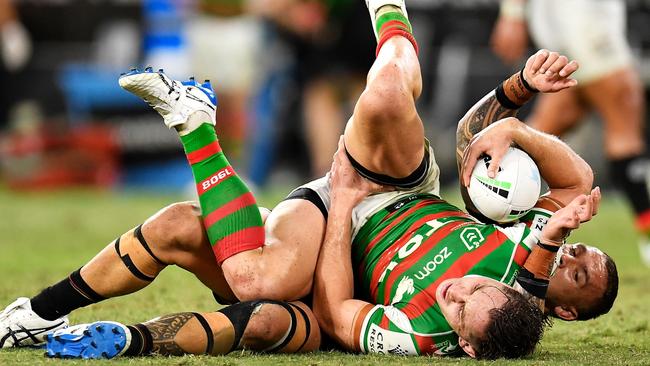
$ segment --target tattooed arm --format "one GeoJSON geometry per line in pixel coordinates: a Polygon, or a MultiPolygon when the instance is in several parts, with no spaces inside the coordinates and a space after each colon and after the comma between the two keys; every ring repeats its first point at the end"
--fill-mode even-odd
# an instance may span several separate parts
{"type": "Polygon", "coordinates": [[[577,68],[575,61],[568,62],[567,57],[541,50],[529,59],[521,73],[514,75],[474,106],[459,123],[457,135],[457,151],[459,171],[461,176],[461,192],[469,212],[481,217],[468,198],[466,188],[469,184],[471,173],[479,157],[484,153],[492,157],[488,170],[488,176],[494,178],[501,160],[511,145],[516,145],[528,153],[536,163],[542,176],[550,188],[550,192],[540,200],[540,205],[554,212],[580,194],[589,194],[593,181],[593,173],[589,165],[568,146],[553,136],[542,133],[527,126],[512,116],[516,113],[518,106],[522,105],[535,94],[530,90],[536,89],[542,92],[554,92],[575,85],[575,80],[568,78],[577,68]]]}
{"type": "Polygon", "coordinates": [[[473,106],[459,122],[457,129],[457,160],[459,173],[462,166],[463,155],[475,135],[493,123],[507,117],[514,117],[520,107],[533,98],[537,91],[548,93],[556,92],[569,87],[577,85],[576,81],[570,78],[571,74],[577,70],[578,66],[576,61],[568,62],[567,58],[556,53],[545,50],[541,50],[528,59],[523,70],[513,75],[473,106]]]}

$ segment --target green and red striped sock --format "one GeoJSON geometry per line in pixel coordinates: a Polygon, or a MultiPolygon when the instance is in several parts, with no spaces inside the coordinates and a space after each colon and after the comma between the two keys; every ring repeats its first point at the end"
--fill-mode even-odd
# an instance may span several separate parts
{"type": "Polygon", "coordinates": [[[264,229],[260,213],[254,197],[244,182],[238,177],[221,150],[214,127],[208,123],[204,123],[187,135],[180,137],[194,176],[207,234],[218,262],[220,264],[229,257],[241,252],[262,247],[264,243],[264,229]]]}
{"type": "Polygon", "coordinates": [[[403,14],[399,8],[391,6],[387,6],[382,8],[377,12],[376,25],[377,43],[376,55],[378,55],[382,46],[384,45],[387,40],[395,36],[402,36],[409,40],[412,44],[416,52],[416,54],[419,53],[419,48],[414,36],[411,25],[407,17],[403,14]]]}

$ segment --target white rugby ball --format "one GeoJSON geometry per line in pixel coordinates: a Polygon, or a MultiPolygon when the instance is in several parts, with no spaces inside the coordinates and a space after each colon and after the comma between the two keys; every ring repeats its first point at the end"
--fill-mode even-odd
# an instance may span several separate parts
{"type": "Polygon", "coordinates": [[[502,160],[495,178],[491,178],[486,174],[491,158],[487,156],[481,157],[475,166],[467,192],[475,208],[486,217],[497,222],[502,223],[513,221],[526,214],[535,204],[539,198],[541,186],[541,180],[538,168],[530,156],[520,149],[511,147],[502,160]]]}

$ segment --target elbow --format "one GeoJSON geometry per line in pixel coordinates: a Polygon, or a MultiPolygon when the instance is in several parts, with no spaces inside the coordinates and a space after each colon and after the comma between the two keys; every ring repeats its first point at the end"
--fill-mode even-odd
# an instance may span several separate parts
{"type": "Polygon", "coordinates": [[[322,331],[331,336],[334,332],[335,328],[333,318],[331,313],[328,309],[328,306],[320,303],[314,297],[313,312],[322,331]]]}
{"type": "Polygon", "coordinates": [[[578,181],[577,187],[579,191],[585,194],[590,194],[593,186],[594,180],[594,174],[592,169],[589,164],[582,160],[582,165],[581,169],[577,172],[579,179],[579,183],[578,181]]]}

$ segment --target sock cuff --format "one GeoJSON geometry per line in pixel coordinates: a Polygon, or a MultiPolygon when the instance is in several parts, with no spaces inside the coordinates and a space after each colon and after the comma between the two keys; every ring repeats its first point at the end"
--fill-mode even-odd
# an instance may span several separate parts
{"type": "Polygon", "coordinates": [[[376,23],[376,28],[377,34],[381,34],[385,27],[393,26],[391,24],[401,24],[405,26],[405,30],[412,33],[412,28],[410,22],[407,17],[398,11],[392,11],[383,14],[377,18],[376,23]]]}
{"type": "Polygon", "coordinates": [[[637,215],[635,222],[636,222],[636,226],[638,230],[644,233],[649,233],[650,235],[650,209],[647,210],[637,215]]]}
{"type": "Polygon", "coordinates": [[[106,299],[100,295],[92,289],[82,277],[80,273],[81,269],[80,267],[79,269],[73,272],[69,276],[69,280],[72,287],[78,292],[89,300],[93,302],[98,302],[106,299]]]}
{"type": "Polygon", "coordinates": [[[264,245],[265,234],[263,226],[253,226],[235,232],[219,240],[213,244],[213,250],[218,263],[220,265],[228,258],[242,252],[263,247],[264,245]]]}
{"type": "Polygon", "coordinates": [[[412,33],[411,33],[399,28],[392,28],[382,33],[379,38],[376,50],[376,56],[378,56],[381,49],[385,43],[391,38],[397,36],[401,36],[405,38],[410,41],[414,48],[416,55],[419,55],[419,48],[416,40],[412,33]]]}

